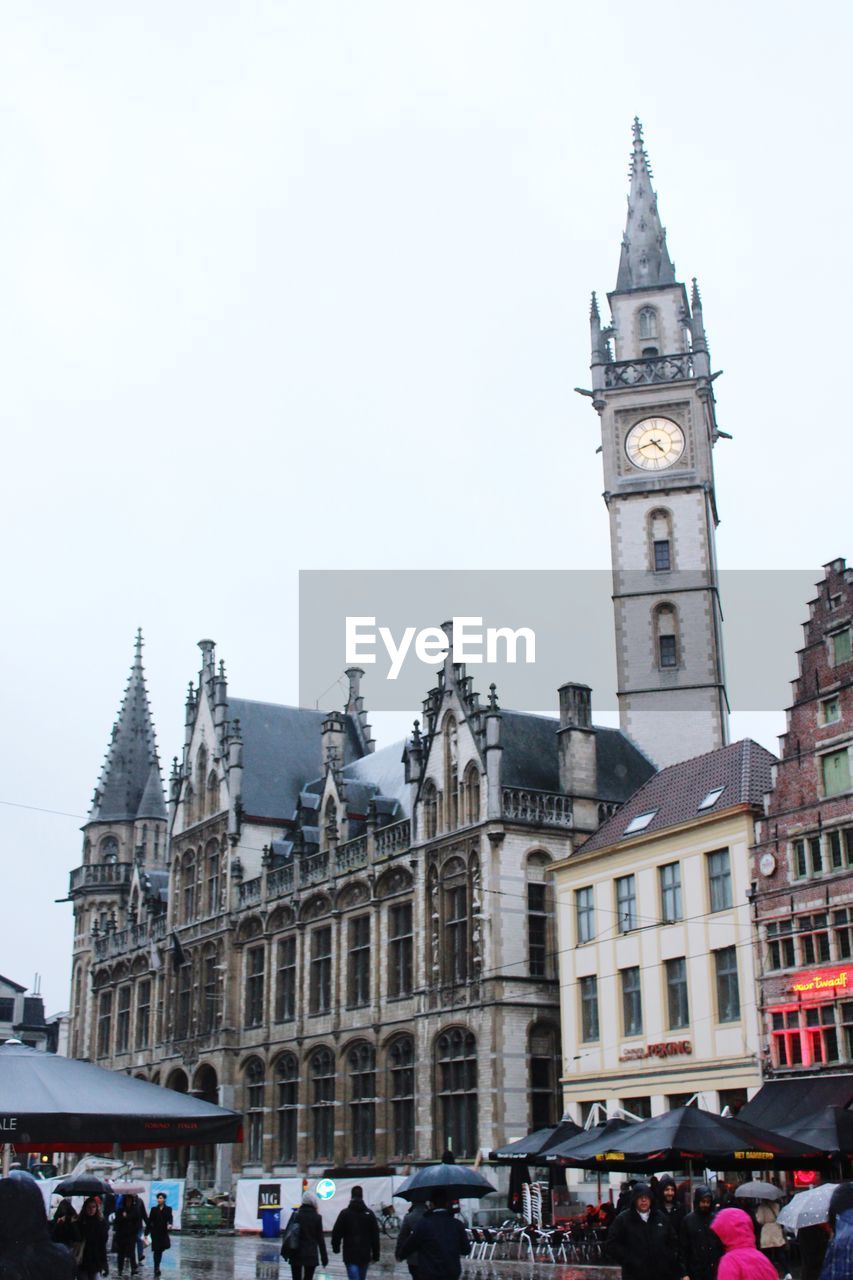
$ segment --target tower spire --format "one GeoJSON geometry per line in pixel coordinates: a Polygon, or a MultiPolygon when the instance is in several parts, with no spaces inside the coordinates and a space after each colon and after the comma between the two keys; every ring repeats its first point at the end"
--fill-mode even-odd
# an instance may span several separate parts
{"type": "Polygon", "coordinates": [[[132,821],[138,818],[165,818],[166,814],[155,734],[148,700],[142,661],[143,638],[141,628],[135,636],[134,655],[128,682],[111,736],[88,821],[132,821]]]}
{"type": "Polygon", "coordinates": [[[644,143],[641,123],[636,116],[633,125],[633,147],[629,171],[630,185],[626,226],[623,238],[616,287],[617,292],[652,286],[675,283],[675,271],[666,244],[666,233],[661,223],[657,205],[657,197],[651,185],[652,173],[644,143]]]}

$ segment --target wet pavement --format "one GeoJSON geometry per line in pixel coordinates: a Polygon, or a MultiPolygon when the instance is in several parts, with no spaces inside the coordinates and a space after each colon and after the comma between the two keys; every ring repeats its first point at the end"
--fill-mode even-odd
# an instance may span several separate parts
{"type": "MultiPolygon", "coordinates": [[[[172,1235],[172,1249],[162,1255],[162,1280],[290,1280],[290,1269],[279,1257],[279,1242],[254,1236],[172,1235]]],[[[614,1280],[618,1280],[618,1272],[608,1268],[582,1267],[546,1263],[465,1261],[462,1280],[614,1280]]],[[[393,1242],[383,1239],[380,1263],[371,1264],[367,1280],[410,1280],[406,1264],[394,1262],[393,1242]]],[[[317,1269],[314,1280],[346,1280],[346,1271],[339,1256],[330,1255],[330,1267],[317,1269]]],[[[154,1280],[149,1252],[140,1270],[138,1280],[154,1280]]]]}

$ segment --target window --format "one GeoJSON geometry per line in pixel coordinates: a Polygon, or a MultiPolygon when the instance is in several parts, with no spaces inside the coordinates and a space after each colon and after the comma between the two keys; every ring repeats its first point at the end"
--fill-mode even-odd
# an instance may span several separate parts
{"type": "Polygon", "coordinates": [[[713,852],[707,855],[707,865],[709,886],[710,906],[711,913],[731,908],[732,904],[732,892],[730,858],[728,849],[713,852]]]}
{"type": "Polygon", "coordinates": [[[446,980],[451,983],[465,983],[468,978],[468,924],[467,887],[464,883],[445,888],[445,904],[446,908],[445,927],[445,970],[446,980]]]}
{"type": "Polygon", "coordinates": [[[805,966],[830,961],[830,945],[828,927],[828,916],[826,912],[796,917],[796,925],[800,941],[801,964],[805,966]]]}
{"type": "Polygon", "coordinates": [[[840,699],[837,694],[820,702],[819,706],[820,716],[820,724],[827,725],[835,723],[839,721],[841,717],[840,699]]]}
{"type": "Polygon", "coordinates": [[[138,1050],[149,1047],[150,1037],[151,989],[151,979],[144,979],[139,983],[137,994],[136,1029],[135,1046],[138,1050]]]}
{"type": "Polygon", "coordinates": [[[640,977],[640,967],[631,967],[620,971],[622,995],[623,1025],[623,1032],[625,1036],[637,1036],[642,1034],[643,1028],[640,977]]]}
{"type": "Polygon", "coordinates": [[[350,1126],[351,1154],[354,1159],[373,1159],[375,1152],[376,1117],[375,1112],[376,1089],[375,1076],[375,1055],[373,1047],[365,1042],[361,1042],[349,1050],[347,1057],[350,1099],[350,1126]]]}
{"type": "Polygon", "coordinates": [[[709,790],[697,807],[699,811],[703,811],[712,808],[716,803],[725,790],[725,785],[709,790]]]}
{"type": "Polygon", "coordinates": [[[638,329],[640,338],[653,338],[657,336],[657,315],[656,310],[652,307],[644,307],[639,311],[638,320],[638,329]]]}
{"type": "Polygon", "coordinates": [[[366,914],[350,920],[348,928],[349,957],[347,989],[347,999],[348,1007],[361,1007],[370,1003],[370,917],[366,914]]]}
{"type": "Polygon", "coordinates": [[[8,997],[2,997],[0,1000],[0,1022],[11,1022],[14,1018],[14,998],[8,997]]]}
{"type": "Polygon", "coordinates": [[[245,1158],[248,1163],[262,1163],[263,1159],[264,1084],[264,1069],[260,1059],[254,1058],[246,1066],[244,1075],[245,1083],[245,1158]]]}
{"type": "Polygon", "coordinates": [[[740,1014],[739,987],[736,948],[731,946],[713,952],[715,965],[717,1004],[717,1014],[720,1022],[738,1021],[740,1014]]]}
{"type": "Polygon", "coordinates": [[[835,942],[835,951],[838,959],[848,959],[853,957],[853,909],[846,908],[833,912],[833,927],[835,942]]]}
{"type": "Polygon", "coordinates": [[[835,1022],[835,1009],[833,1004],[824,1006],[807,1008],[805,1012],[806,1033],[809,1049],[809,1061],[815,1064],[839,1062],[838,1037],[835,1022]]]}
{"type": "Polygon", "coordinates": [[[187,923],[195,919],[196,909],[196,901],[195,897],[196,887],[195,881],[196,871],[195,860],[191,853],[184,856],[181,872],[182,904],[182,922],[187,923]]]}
{"type": "Polygon", "coordinates": [[[639,1097],[629,1097],[621,1099],[621,1108],[640,1120],[651,1119],[651,1101],[650,1097],[644,1096],[639,1097]]]}
{"type": "Polygon", "coordinates": [[[671,571],[671,566],[670,543],[669,539],[655,539],[653,543],[654,568],[655,572],[671,571]]]}
{"type": "Polygon", "coordinates": [[[531,1132],[556,1124],[560,1115],[558,1089],[560,1062],[558,1054],[558,1037],[554,1028],[544,1025],[536,1025],[531,1028],[529,1036],[529,1070],[530,1092],[529,1122],[531,1132]]]}
{"type": "Polygon", "coordinates": [[[311,959],[309,979],[309,1010],[311,1014],[327,1013],[331,1006],[331,982],[332,942],[331,927],[325,926],[313,931],[311,935],[311,959]]]}
{"type": "Polygon", "coordinates": [[[826,839],[829,860],[832,870],[841,869],[844,865],[844,854],[842,838],[842,832],[837,829],[827,832],[826,839]]]}
{"type": "Polygon", "coordinates": [[[528,901],[528,960],[530,977],[546,977],[548,969],[548,931],[549,917],[547,897],[547,885],[541,883],[528,883],[527,891],[528,901]]]}
{"type": "Polygon", "coordinates": [[[848,750],[844,748],[827,754],[820,758],[822,783],[824,794],[831,797],[851,790],[851,774],[848,750]]]}
{"type": "Polygon", "coordinates": [[[830,636],[831,659],[834,666],[850,660],[853,651],[853,644],[851,644],[851,630],[849,627],[834,633],[830,636]]]}
{"type": "Polygon", "coordinates": [[[456,723],[452,716],[448,716],[445,721],[444,729],[445,751],[445,800],[446,808],[444,826],[444,830],[454,830],[458,825],[458,797],[459,793],[458,776],[458,732],[456,723]]]}
{"type": "Polygon", "coordinates": [[[801,1065],[802,1061],[802,1049],[799,1025],[799,1015],[797,1010],[787,1010],[773,1013],[771,1019],[772,1054],[775,1065],[780,1067],[801,1065]]]}
{"type": "Polygon", "coordinates": [[[597,976],[587,976],[580,979],[581,1027],[581,1037],[583,1042],[591,1042],[599,1039],[599,1014],[597,984],[597,976]]]}
{"type": "Polygon", "coordinates": [[[636,892],[635,879],[633,875],[616,878],[616,897],[618,928],[621,933],[625,933],[637,928],[636,892]]]}
{"type": "Polygon", "coordinates": [[[435,838],[437,830],[437,795],[435,785],[430,781],[424,785],[422,796],[423,830],[423,838],[427,840],[435,838]]]}
{"type": "Polygon", "coordinates": [[[606,1106],[603,1099],[592,1101],[583,1101],[579,1103],[580,1119],[580,1123],[582,1127],[586,1127],[587,1122],[595,1109],[596,1111],[596,1123],[600,1123],[602,1119],[606,1119],[606,1106]]]}
{"type": "Polygon", "coordinates": [[[276,1064],[277,1152],[279,1161],[286,1163],[295,1163],[297,1158],[297,1125],[299,1072],[297,1059],[292,1053],[280,1056],[276,1064]]]}
{"type": "Polygon", "coordinates": [[[677,667],[678,663],[677,624],[677,617],[675,609],[672,605],[664,604],[657,607],[654,611],[654,629],[657,640],[658,665],[662,669],[671,669],[677,667]]]}
{"type": "Polygon", "coordinates": [[[748,1096],[746,1088],[735,1088],[731,1089],[721,1090],[718,1093],[720,1113],[722,1113],[727,1107],[731,1117],[736,1117],[742,1108],[748,1102],[748,1096]]]}
{"type": "Polygon", "coordinates": [[[112,992],[106,991],[100,994],[98,1006],[98,1022],[97,1049],[99,1058],[109,1056],[111,1047],[112,1013],[112,992]]]}
{"type": "Polygon", "coordinates": [[[768,944],[768,968],[772,970],[794,967],[796,962],[793,932],[793,921],[790,916],[782,920],[769,922],[766,927],[766,933],[768,944]]]}
{"type": "Polygon", "coordinates": [[[680,864],[676,862],[659,867],[659,877],[661,900],[661,918],[664,923],[670,923],[682,919],[682,896],[680,864]]]}
{"type": "Polygon", "coordinates": [[[116,1016],[116,1035],[115,1052],[119,1054],[127,1052],[129,1045],[130,1025],[131,985],[124,985],[118,989],[116,1016]]]}
{"type": "Polygon", "coordinates": [[[629,835],[638,832],[647,828],[657,813],[657,809],[634,816],[629,822],[623,831],[623,835],[629,835]]]}
{"type": "Polygon", "coordinates": [[[310,1060],[310,1069],[312,1092],[312,1116],[313,1160],[331,1160],[334,1150],[334,1122],[335,1076],[334,1060],[331,1051],[325,1047],[315,1051],[310,1060]]]}
{"type": "Polygon", "coordinates": [[[845,1061],[850,1061],[853,1057],[853,1002],[849,1001],[845,1001],[840,1004],[840,1015],[841,1019],[845,1061]]]}
{"type": "Polygon", "coordinates": [[[218,993],[217,958],[215,950],[206,954],[202,960],[202,979],[201,1006],[198,1012],[198,1023],[200,1031],[208,1033],[213,1030],[216,1025],[218,1009],[218,993]]]}
{"type": "Polygon", "coordinates": [[[667,1104],[670,1111],[689,1106],[698,1107],[698,1101],[696,1094],[678,1093],[677,1094],[667,1095],[667,1104]]]}
{"type": "Polygon", "coordinates": [[[188,960],[178,968],[177,979],[177,994],[175,1014],[175,1037],[184,1038],[190,1034],[192,999],[192,965],[188,960]]]}
{"type": "Polygon", "coordinates": [[[219,910],[220,902],[220,884],[219,880],[220,858],[218,848],[215,846],[207,852],[206,863],[206,910],[208,915],[216,914],[219,910]]]}
{"type": "Polygon", "coordinates": [[[250,1027],[262,1026],[264,1018],[264,946],[248,948],[246,955],[246,988],[245,1011],[245,1026],[250,1027]]]}
{"type": "Polygon", "coordinates": [[[437,1145],[440,1151],[449,1150],[459,1159],[472,1158],[477,1152],[477,1076],[476,1041],[472,1033],[459,1028],[455,1028],[439,1037],[436,1045],[437,1067],[438,1122],[439,1128],[437,1145]]]}
{"type": "Polygon", "coordinates": [[[414,1059],[414,1041],[407,1036],[396,1039],[389,1048],[388,1059],[390,1081],[392,1154],[397,1158],[406,1158],[415,1152],[414,1059]]]}
{"type": "Polygon", "coordinates": [[[296,935],[290,935],[279,940],[277,950],[277,974],[275,1015],[276,1021],[287,1021],[293,1019],[296,1013],[296,995],[297,981],[296,958],[296,935]]]}
{"type": "Polygon", "coordinates": [[[668,634],[662,634],[659,638],[659,666],[662,668],[675,668],[677,664],[676,636],[668,634]]]}
{"type": "Polygon", "coordinates": [[[669,1030],[675,1030],[689,1026],[689,1012],[686,958],[669,959],[665,963],[667,994],[668,1024],[669,1030]]]}
{"type": "Polygon", "coordinates": [[[461,819],[463,824],[472,824],[478,822],[480,817],[480,774],[475,764],[471,762],[466,768],[463,778],[461,793],[461,819]]]}
{"type": "Polygon", "coordinates": [[[413,910],[411,902],[390,906],[388,916],[389,952],[388,987],[391,998],[411,995],[413,988],[413,910]]]}
{"type": "Polygon", "coordinates": [[[579,945],[593,941],[595,937],[595,924],[594,895],[592,885],[575,890],[575,908],[577,941],[579,945]]]}

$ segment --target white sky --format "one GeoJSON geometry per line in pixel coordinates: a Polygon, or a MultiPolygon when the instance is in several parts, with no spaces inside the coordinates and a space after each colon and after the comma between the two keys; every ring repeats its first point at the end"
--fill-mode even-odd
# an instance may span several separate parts
{"type": "Polygon", "coordinates": [[[845,343],[851,281],[849,106],[850,6],[840,3],[597,4],[460,0],[266,3],[7,1],[0,10],[0,339],[5,450],[4,554],[3,879],[0,972],[28,985],[39,970],[49,1011],[67,1006],[71,907],[55,905],[80,857],[80,821],[7,804],[85,815],[129,668],[135,626],[145,627],[148,681],[165,765],[180,746],[183,692],[198,668],[197,639],[215,637],[235,694],[284,702],[296,700],[296,576],[299,568],[607,567],[609,552],[595,413],[571,388],[588,384],[588,293],[613,288],[625,211],[631,118],[641,116],[678,277],[700,277],[723,428],[735,436],[716,450],[722,566],[809,569],[850,551],[845,343]]]}

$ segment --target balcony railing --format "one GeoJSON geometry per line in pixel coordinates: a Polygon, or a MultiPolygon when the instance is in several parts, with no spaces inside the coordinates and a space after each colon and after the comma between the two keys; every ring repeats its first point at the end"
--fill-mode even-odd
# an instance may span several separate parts
{"type": "Polygon", "coordinates": [[[411,842],[411,825],[409,819],[405,819],[378,829],[375,834],[375,851],[377,859],[387,857],[394,853],[408,848],[411,842]]]}
{"type": "Polygon", "coordinates": [[[115,886],[129,883],[133,872],[133,864],[129,862],[106,863],[83,865],[72,870],[70,874],[69,887],[70,894],[83,889],[115,888],[115,886]]]}
{"type": "Polygon", "coordinates": [[[300,865],[300,883],[303,887],[323,882],[328,877],[329,867],[329,858],[328,851],[323,851],[316,854],[311,855],[303,860],[300,865]]]}
{"type": "Polygon", "coordinates": [[[352,870],[366,867],[368,858],[367,837],[361,836],[340,845],[335,849],[335,856],[334,863],[336,876],[352,870]]]}
{"type": "Polygon", "coordinates": [[[267,897],[273,898],[282,896],[293,891],[294,883],[294,868],[292,863],[281,867],[269,873],[267,880],[267,897]]]}
{"type": "Polygon", "coordinates": [[[573,825],[573,813],[571,799],[563,794],[520,788],[502,788],[502,806],[504,818],[515,821],[532,824],[568,828],[573,825]]]}
{"type": "Polygon", "coordinates": [[[260,903],[262,894],[262,877],[257,877],[250,880],[244,881],[238,886],[238,898],[239,906],[243,907],[260,903]]]}
{"type": "MultiPolygon", "coordinates": [[[[94,952],[96,960],[102,960],[127,953],[132,950],[149,946],[153,939],[147,922],[139,923],[134,922],[122,930],[111,930],[94,939],[94,952]]],[[[159,918],[155,925],[161,923],[159,918]]],[[[165,927],[165,917],[162,922],[165,927]]]]}
{"type": "Polygon", "coordinates": [[[667,383],[693,378],[693,364],[692,353],[687,352],[680,354],[615,362],[604,366],[605,388],[631,387],[641,385],[667,383]]]}

